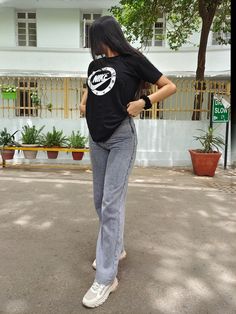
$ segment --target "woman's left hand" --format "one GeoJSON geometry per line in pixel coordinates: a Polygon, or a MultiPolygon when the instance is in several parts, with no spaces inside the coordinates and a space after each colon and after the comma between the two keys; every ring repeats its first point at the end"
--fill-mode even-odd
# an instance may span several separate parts
{"type": "Polygon", "coordinates": [[[140,112],[144,109],[145,103],[146,102],[142,99],[140,99],[136,101],[129,102],[127,106],[127,111],[130,116],[134,117],[140,114],[140,112]]]}

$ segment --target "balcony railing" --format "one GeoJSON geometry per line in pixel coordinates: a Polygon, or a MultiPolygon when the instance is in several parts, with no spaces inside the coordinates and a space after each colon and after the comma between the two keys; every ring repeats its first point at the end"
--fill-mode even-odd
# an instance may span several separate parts
{"type": "MultiPolygon", "coordinates": [[[[80,102],[86,83],[85,78],[69,78],[27,77],[0,77],[0,85],[13,85],[17,87],[17,95],[16,99],[4,99],[0,94],[0,118],[27,117],[39,117],[43,119],[51,118],[66,119],[78,119],[84,116],[80,113],[79,106],[80,102]],[[33,92],[38,97],[32,97],[33,92]]],[[[201,120],[209,119],[210,107],[214,95],[230,96],[230,80],[208,80],[196,83],[194,79],[184,79],[171,79],[177,86],[177,91],[174,95],[159,103],[154,104],[152,108],[140,114],[141,119],[189,120],[191,120],[194,112],[199,112],[201,120]],[[200,108],[194,107],[194,100],[197,94],[200,95],[200,108]]],[[[155,91],[158,86],[152,85],[146,92],[147,94],[155,91]]]]}

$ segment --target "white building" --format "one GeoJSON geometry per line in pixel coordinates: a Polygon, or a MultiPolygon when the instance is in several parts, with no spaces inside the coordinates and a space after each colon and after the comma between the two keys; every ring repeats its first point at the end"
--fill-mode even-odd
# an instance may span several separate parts
{"type": "MultiPolygon", "coordinates": [[[[78,107],[84,83],[78,78],[85,78],[88,65],[91,60],[88,44],[88,29],[93,20],[101,15],[109,14],[108,9],[120,1],[114,0],[83,0],[0,0],[0,84],[7,80],[19,86],[17,101],[13,102],[0,100],[0,129],[6,126],[11,130],[19,129],[27,122],[37,125],[46,125],[45,130],[49,130],[54,125],[61,128],[68,134],[74,129],[78,129],[87,134],[87,127],[84,118],[79,115],[78,107]],[[39,91],[43,105],[43,110],[39,108],[32,110],[28,108],[32,105],[27,103],[27,98],[30,103],[30,93],[32,89],[39,91]]],[[[186,45],[176,52],[169,49],[166,42],[152,40],[145,53],[151,62],[166,75],[172,77],[181,85],[184,78],[187,83],[184,88],[179,88],[177,94],[172,99],[165,103],[165,110],[159,112],[155,119],[135,119],[139,135],[139,144],[136,164],[143,165],[169,166],[174,165],[190,165],[190,160],[187,149],[197,146],[192,139],[196,129],[201,128],[206,128],[209,123],[207,112],[210,92],[205,102],[205,112],[201,121],[191,121],[191,112],[192,101],[188,110],[174,110],[173,104],[181,101],[181,106],[189,100],[183,97],[187,84],[191,85],[190,97],[194,97],[194,90],[191,81],[195,76],[198,48],[194,46],[186,45]]],[[[206,67],[206,76],[215,81],[222,81],[215,85],[224,84],[225,93],[229,93],[230,53],[230,47],[216,45],[214,38],[214,34],[210,34],[208,43],[206,67]]],[[[164,31],[165,21],[159,18],[155,26],[155,32],[164,31]]],[[[190,40],[194,44],[198,43],[200,34],[194,34],[190,40]]],[[[221,124],[218,129],[223,133],[225,125],[221,124]]],[[[68,156],[64,155],[61,161],[68,160],[68,156]]],[[[159,104],[158,108],[162,110],[164,104],[159,104]]],[[[185,104],[185,109],[190,105],[185,104]]],[[[84,161],[88,161],[88,157],[84,161]]]]}

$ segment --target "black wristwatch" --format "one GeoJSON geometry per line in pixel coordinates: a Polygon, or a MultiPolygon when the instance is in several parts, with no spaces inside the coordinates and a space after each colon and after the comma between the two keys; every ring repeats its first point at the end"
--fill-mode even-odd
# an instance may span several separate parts
{"type": "Polygon", "coordinates": [[[148,96],[144,95],[143,95],[139,98],[142,99],[145,101],[144,111],[145,110],[152,108],[152,104],[148,96]]]}

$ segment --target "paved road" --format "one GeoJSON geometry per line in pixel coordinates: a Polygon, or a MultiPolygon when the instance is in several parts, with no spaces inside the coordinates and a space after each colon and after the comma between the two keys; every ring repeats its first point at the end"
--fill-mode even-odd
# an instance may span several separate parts
{"type": "Polygon", "coordinates": [[[22,169],[9,167],[0,171],[0,314],[81,314],[89,312],[111,314],[236,314],[236,172],[219,170],[214,178],[200,177],[194,176],[190,169],[144,168],[135,168],[131,177],[127,201],[125,240],[128,258],[121,262],[119,268],[119,287],[103,306],[93,310],[85,309],[81,303],[82,297],[94,279],[94,272],[91,265],[95,255],[95,246],[98,229],[98,221],[93,207],[92,192],[92,172],[85,169],[22,169]]]}

